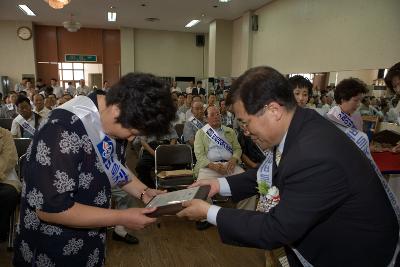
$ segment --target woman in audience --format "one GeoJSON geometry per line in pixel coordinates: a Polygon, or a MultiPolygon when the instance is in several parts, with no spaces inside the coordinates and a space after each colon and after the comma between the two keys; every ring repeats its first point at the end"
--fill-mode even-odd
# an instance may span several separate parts
{"type": "Polygon", "coordinates": [[[400,99],[400,62],[398,62],[389,69],[387,74],[385,77],[385,81],[386,85],[393,94],[394,92],[394,97],[392,98],[400,99]]]}
{"type": "Polygon", "coordinates": [[[349,78],[341,81],[337,86],[334,95],[335,100],[338,105],[333,107],[327,114],[329,118],[335,121],[346,124],[346,126],[355,128],[361,131],[363,130],[363,124],[362,119],[360,114],[357,110],[363,97],[368,91],[365,83],[358,79],[354,78],[349,78]]]}
{"type": "Polygon", "coordinates": [[[7,130],[0,127],[0,242],[6,240],[8,230],[9,226],[9,220],[10,216],[15,209],[18,198],[19,193],[21,189],[21,184],[17,176],[15,171],[15,167],[17,163],[17,153],[16,149],[11,133],[7,130]]]}

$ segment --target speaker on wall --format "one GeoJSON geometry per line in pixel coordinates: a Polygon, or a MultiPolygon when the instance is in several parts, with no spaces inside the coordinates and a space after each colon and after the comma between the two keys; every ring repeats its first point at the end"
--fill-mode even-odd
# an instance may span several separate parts
{"type": "Polygon", "coordinates": [[[378,77],[376,78],[380,79],[384,78],[384,75],[385,69],[379,69],[378,72],[378,77]]]}
{"type": "Polygon", "coordinates": [[[196,46],[201,47],[203,47],[205,44],[205,36],[203,35],[196,35],[196,46]]]}
{"type": "Polygon", "coordinates": [[[258,31],[258,15],[252,15],[251,18],[251,25],[252,31],[258,31]]]}

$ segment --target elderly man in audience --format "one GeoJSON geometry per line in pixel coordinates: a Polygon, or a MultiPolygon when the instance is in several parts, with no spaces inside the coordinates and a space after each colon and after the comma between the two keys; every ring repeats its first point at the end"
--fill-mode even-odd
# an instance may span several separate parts
{"type": "Polygon", "coordinates": [[[152,170],[154,167],[154,161],[155,151],[158,146],[164,144],[176,144],[177,142],[178,136],[175,129],[172,127],[170,127],[169,134],[158,137],[154,136],[145,137],[141,137],[141,144],[143,148],[143,152],[141,156],[137,165],[136,170],[139,179],[147,186],[151,188],[155,188],[155,185],[151,175],[152,170]]]}
{"type": "Polygon", "coordinates": [[[18,115],[16,103],[17,99],[18,96],[16,92],[12,91],[10,91],[6,99],[6,101],[5,105],[1,107],[0,112],[0,118],[14,118],[18,115]]]}
{"type": "Polygon", "coordinates": [[[16,173],[15,168],[18,158],[16,149],[11,133],[7,130],[0,127],[0,242],[6,240],[8,229],[9,231],[9,219],[16,206],[17,201],[21,190],[21,183],[18,178],[16,173]]]}
{"type": "Polygon", "coordinates": [[[220,177],[229,174],[234,174],[243,172],[243,169],[238,166],[242,152],[236,134],[234,130],[221,124],[221,115],[219,109],[213,105],[207,108],[205,113],[208,123],[204,126],[196,133],[194,143],[194,149],[197,160],[195,171],[199,180],[207,178],[211,178],[220,177]]]}
{"type": "Polygon", "coordinates": [[[41,116],[32,111],[32,107],[28,98],[23,96],[19,96],[16,103],[17,105],[19,115],[13,120],[11,128],[11,132],[14,138],[33,138],[34,134],[36,130],[39,126],[42,119],[41,116]]]}
{"type": "Polygon", "coordinates": [[[28,80],[29,79],[23,78],[20,83],[16,84],[14,90],[14,91],[18,93],[26,89],[26,84],[28,80]]]}
{"type": "Polygon", "coordinates": [[[86,80],[82,79],[79,82],[79,87],[76,88],[76,94],[79,95],[87,95],[92,91],[89,87],[85,85],[85,81],[86,80]]]}
{"type": "MultiPolygon", "coordinates": [[[[188,121],[192,116],[193,118],[193,114],[191,108],[189,108],[186,112],[185,116],[186,120],[184,121],[188,121]]],[[[203,101],[201,97],[197,95],[192,95],[192,99],[191,103],[198,101],[201,101],[203,104],[203,101]]]]}
{"type": "Polygon", "coordinates": [[[199,100],[195,101],[193,101],[192,104],[191,110],[192,116],[188,118],[184,126],[183,131],[183,138],[184,142],[192,146],[193,147],[195,139],[196,132],[204,126],[205,122],[204,118],[203,103],[199,100]]]}
{"type": "Polygon", "coordinates": [[[35,107],[34,110],[34,112],[41,116],[43,118],[47,118],[50,112],[50,110],[49,109],[45,107],[44,103],[44,99],[43,95],[39,94],[35,94],[33,97],[33,103],[35,107]]]}
{"type": "Polygon", "coordinates": [[[232,128],[233,128],[234,116],[231,112],[228,111],[228,109],[225,104],[226,101],[225,100],[221,100],[219,103],[220,105],[221,121],[222,125],[232,128]]]}

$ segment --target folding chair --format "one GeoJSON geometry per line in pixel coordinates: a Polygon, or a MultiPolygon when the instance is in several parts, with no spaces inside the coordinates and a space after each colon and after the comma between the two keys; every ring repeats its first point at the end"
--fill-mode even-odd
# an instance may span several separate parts
{"type": "Polygon", "coordinates": [[[177,133],[178,137],[178,139],[179,143],[183,144],[184,143],[183,136],[183,132],[184,124],[176,124],[174,127],[177,133]]]}
{"type": "MultiPolygon", "coordinates": [[[[19,160],[17,165],[16,168],[17,173],[21,183],[23,179],[22,174],[23,163],[25,159],[26,156],[26,152],[31,142],[31,138],[14,138],[14,140],[16,147],[19,160]]],[[[10,225],[9,230],[8,241],[7,250],[11,251],[13,248],[14,241],[15,235],[15,228],[16,222],[15,224],[18,214],[18,203],[17,206],[13,213],[10,217],[10,225]]]]}
{"type": "Polygon", "coordinates": [[[178,144],[174,145],[161,145],[156,148],[155,153],[155,180],[156,188],[161,188],[174,190],[191,184],[193,183],[195,179],[193,175],[193,167],[192,150],[190,146],[183,144],[178,144]],[[181,176],[165,178],[160,178],[161,171],[170,171],[172,170],[190,170],[191,174],[181,176]]]}
{"type": "Polygon", "coordinates": [[[11,130],[12,123],[13,119],[7,118],[0,118],[0,127],[3,128],[10,130],[11,130]]]}
{"type": "Polygon", "coordinates": [[[363,130],[367,135],[370,141],[372,140],[372,137],[375,132],[376,134],[376,130],[378,129],[379,120],[379,117],[377,116],[368,115],[364,115],[362,116],[363,124],[363,130]]]}
{"type": "MultiPolygon", "coordinates": [[[[15,234],[16,228],[15,230],[16,224],[16,220],[18,216],[18,211],[19,201],[12,215],[10,216],[9,229],[8,241],[7,250],[12,252],[13,248],[15,236],[15,234]]],[[[23,163],[25,159],[26,155],[27,154],[23,154],[20,158],[19,156],[17,167],[16,165],[16,169],[18,176],[18,177],[22,183],[23,178],[22,175],[23,163]]]]}

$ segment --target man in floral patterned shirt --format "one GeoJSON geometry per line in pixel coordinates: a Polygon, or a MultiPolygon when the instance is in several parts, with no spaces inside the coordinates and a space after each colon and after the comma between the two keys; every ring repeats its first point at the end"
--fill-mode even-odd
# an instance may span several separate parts
{"type": "MultiPolygon", "coordinates": [[[[14,266],[104,266],[106,226],[119,225],[132,229],[140,229],[156,221],[146,215],[155,209],[135,208],[123,210],[110,210],[111,187],[109,180],[99,159],[83,122],[77,115],[63,108],[53,110],[47,121],[37,130],[26,155],[19,222],[15,244],[14,266]]],[[[135,74],[129,73],[113,86],[107,94],[96,92],[88,96],[97,108],[100,119],[99,130],[115,140],[116,159],[125,165],[125,154],[126,140],[131,140],[138,135],[153,135],[165,133],[175,116],[176,109],[170,96],[169,88],[151,74],[135,74]]],[[[161,191],[149,189],[130,172],[130,181],[121,186],[124,191],[146,202],[161,191]]]]}

